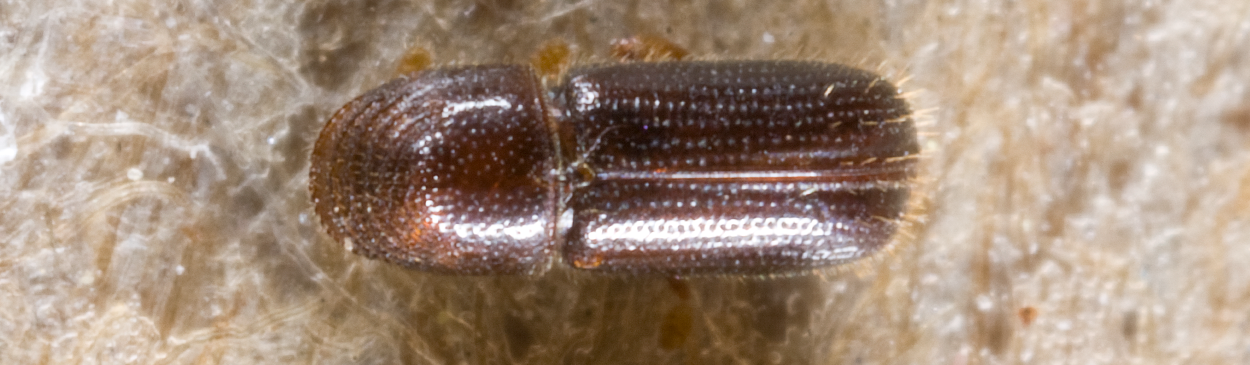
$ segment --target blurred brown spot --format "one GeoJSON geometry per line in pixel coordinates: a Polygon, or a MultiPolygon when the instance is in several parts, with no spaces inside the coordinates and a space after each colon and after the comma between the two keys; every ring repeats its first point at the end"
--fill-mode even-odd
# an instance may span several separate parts
{"type": "Polygon", "coordinates": [[[534,337],[529,328],[523,320],[513,315],[506,315],[504,322],[504,332],[507,339],[508,347],[510,353],[514,359],[521,359],[525,358],[534,342],[534,337]]]}
{"type": "Polygon", "coordinates": [[[1241,106],[1229,109],[1221,115],[1221,121],[1223,124],[1231,126],[1235,128],[1240,132],[1245,133],[1250,132],[1250,105],[1241,105],[1241,106]]]}
{"type": "Polygon", "coordinates": [[[569,62],[570,49],[568,44],[562,40],[554,39],[543,44],[531,59],[531,64],[538,72],[541,77],[548,80],[555,80],[566,70],[569,62]]]}
{"type": "Polygon", "coordinates": [[[1122,335],[1127,339],[1131,339],[1135,338],[1138,331],[1138,311],[1126,311],[1123,316],[1123,321],[1121,329],[1122,335]]]}
{"type": "Polygon", "coordinates": [[[670,277],[666,279],[671,290],[683,301],[689,300],[691,290],[689,284],[684,280],[676,278],[670,277]]]}
{"type": "Polygon", "coordinates": [[[664,317],[660,327],[660,338],[659,336],[660,347],[664,349],[674,349],[683,345],[689,337],[693,329],[694,320],[692,308],[687,301],[682,301],[669,310],[664,317]]]}
{"type": "Polygon", "coordinates": [[[1119,192],[1131,181],[1130,179],[1132,172],[1132,164],[1126,160],[1119,160],[1112,163],[1108,174],[1109,184],[1111,188],[1114,192],[1119,192]]]}
{"type": "Polygon", "coordinates": [[[994,310],[984,315],[982,329],[985,333],[984,344],[993,354],[999,355],[1004,353],[1013,335],[1013,329],[1010,325],[1009,316],[1006,311],[994,310]]]}
{"type": "Polygon", "coordinates": [[[1030,306],[1026,306],[1021,308],[1016,312],[1023,326],[1027,327],[1031,325],[1037,317],[1039,313],[1035,307],[1030,306]]]}
{"type": "Polygon", "coordinates": [[[420,47],[411,47],[400,60],[399,64],[396,69],[397,75],[405,75],[426,69],[432,64],[433,60],[432,54],[424,48],[420,47]]]}

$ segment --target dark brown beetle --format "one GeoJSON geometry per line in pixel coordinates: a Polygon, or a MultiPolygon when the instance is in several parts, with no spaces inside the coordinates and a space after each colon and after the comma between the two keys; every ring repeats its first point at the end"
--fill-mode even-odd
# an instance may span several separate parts
{"type": "Polygon", "coordinates": [[[857,260],[886,246],[904,219],[919,148],[910,110],[895,86],[870,72],[836,64],[795,61],[728,61],[720,62],[642,62],[574,68],[547,91],[533,70],[523,65],[487,65],[430,69],[394,80],[357,98],[338,111],[324,128],[313,152],[310,188],[316,211],[331,236],[359,254],[422,270],[453,274],[536,273],[557,262],[599,272],[682,274],[717,273],[769,274],[798,272],[857,260]]]}

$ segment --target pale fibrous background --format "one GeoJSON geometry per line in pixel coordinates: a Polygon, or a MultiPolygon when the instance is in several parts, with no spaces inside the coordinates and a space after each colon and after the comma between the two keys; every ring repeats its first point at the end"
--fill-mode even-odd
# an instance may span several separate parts
{"type": "Polygon", "coordinates": [[[1250,167],[1246,138],[1250,135],[1250,3],[1243,1],[704,1],[153,1],[0,1],[0,330],[0,363],[7,364],[584,364],[1016,364],[1250,364],[1250,167]],[[436,65],[527,61],[545,41],[567,41],[579,63],[605,62],[610,40],[638,34],[662,35],[705,59],[814,59],[859,65],[901,81],[924,127],[925,172],[910,228],[888,252],[849,267],[789,278],[703,277],[699,278],[601,277],[558,267],[539,277],[449,277],[414,272],[351,255],[321,232],[306,193],[309,148],[327,117],[350,98],[395,76],[405,54],[424,49],[436,65]]]}

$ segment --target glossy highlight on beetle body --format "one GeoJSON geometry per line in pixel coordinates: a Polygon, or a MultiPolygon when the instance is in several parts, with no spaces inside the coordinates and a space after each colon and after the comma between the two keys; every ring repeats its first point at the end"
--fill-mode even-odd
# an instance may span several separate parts
{"type": "Polygon", "coordinates": [[[842,65],[799,61],[730,61],[722,62],[640,62],[572,69],[560,83],[545,90],[531,69],[518,65],[488,65],[428,70],[390,82],[347,104],[330,119],[314,149],[309,185],[316,210],[330,235],[360,254],[423,270],[453,274],[536,273],[557,262],[599,272],[680,274],[787,273],[840,264],[871,254],[888,244],[904,217],[919,148],[909,110],[895,86],[874,74],[842,65]]]}

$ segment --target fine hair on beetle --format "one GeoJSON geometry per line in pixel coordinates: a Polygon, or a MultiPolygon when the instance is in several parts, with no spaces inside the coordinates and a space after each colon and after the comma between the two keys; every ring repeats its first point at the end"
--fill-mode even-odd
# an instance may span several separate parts
{"type": "Polygon", "coordinates": [[[898,238],[909,236],[923,201],[916,193],[920,148],[913,111],[898,87],[875,73],[834,63],[788,60],[686,61],[684,50],[660,39],[637,38],[617,43],[612,53],[633,62],[567,67],[567,50],[542,50],[533,65],[505,64],[430,68],[408,74],[368,92],[339,109],[323,129],[313,151],[309,185],[315,209],[328,233],[355,253],[420,270],[453,275],[536,274],[558,264],[592,272],[675,275],[794,275],[857,262],[891,248],[898,238]]]}

